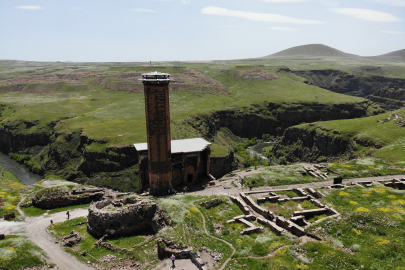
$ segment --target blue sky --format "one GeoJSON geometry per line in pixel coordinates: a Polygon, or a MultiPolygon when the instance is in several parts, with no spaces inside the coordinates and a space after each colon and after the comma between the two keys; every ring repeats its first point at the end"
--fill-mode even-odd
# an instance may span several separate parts
{"type": "Polygon", "coordinates": [[[405,48],[405,0],[347,0],[343,1],[325,0],[116,0],[38,0],[34,1],[22,0],[0,0],[0,59],[28,60],[34,61],[115,62],[144,61],[201,60],[241,59],[265,56],[295,46],[318,43],[327,45],[346,52],[366,56],[378,55],[405,48]]]}

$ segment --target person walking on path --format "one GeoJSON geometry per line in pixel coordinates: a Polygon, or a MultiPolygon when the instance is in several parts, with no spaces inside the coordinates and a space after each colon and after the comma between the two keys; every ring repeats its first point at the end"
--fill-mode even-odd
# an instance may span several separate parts
{"type": "Polygon", "coordinates": [[[175,260],[176,258],[174,254],[171,254],[173,255],[169,258],[172,260],[172,267],[175,268],[175,260]]]}
{"type": "Polygon", "coordinates": [[[70,218],[70,214],[68,210],[66,213],[67,217],[68,220],[70,218]]]}

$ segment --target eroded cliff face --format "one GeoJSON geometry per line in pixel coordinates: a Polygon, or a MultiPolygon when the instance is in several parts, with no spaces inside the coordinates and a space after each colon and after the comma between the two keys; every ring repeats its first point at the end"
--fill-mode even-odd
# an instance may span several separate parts
{"type": "MultiPolygon", "coordinates": [[[[367,98],[376,103],[386,110],[397,110],[405,105],[404,91],[405,85],[405,79],[386,77],[377,74],[383,72],[377,68],[373,68],[370,72],[377,73],[373,76],[365,76],[361,73],[354,75],[338,70],[320,70],[298,71],[294,71],[294,74],[303,77],[307,79],[306,83],[320,87],[334,92],[367,98]]],[[[293,71],[289,70],[287,71],[290,73],[293,71]]]]}
{"type": "Polygon", "coordinates": [[[389,87],[394,87],[405,88],[405,79],[386,77],[377,75],[364,77],[351,74],[338,70],[327,69],[327,70],[294,71],[294,73],[307,79],[309,84],[315,85],[322,88],[330,90],[334,92],[346,94],[354,96],[365,97],[374,93],[375,91],[389,87]]]}
{"type": "MultiPolygon", "coordinates": [[[[137,189],[137,152],[133,146],[117,147],[108,147],[108,142],[94,140],[83,134],[80,129],[67,134],[55,131],[56,122],[64,119],[59,119],[43,128],[36,127],[37,123],[20,123],[15,126],[5,125],[0,126],[0,133],[1,151],[5,153],[13,152],[14,153],[29,154],[33,160],[45,173],[59,175],[70,181],[85,182],[95,185],[125,191],[137,189]],[[30,133],[31,128],[44,131],[30,133]],[[18,128],[18,125],[26,125],[24,129],[18,128]]],[[[282,135],[285,129],[301,123],[318,121],[355,118],[378,113],[382,111],[367,100],[359,103],[345,104],[291,103],[277,104],[269,102],[263,105],[256,105],[239,110],[231,110],[217,111],[202,117],[191,117],[181,124],[190,126],[198,135],[212,141],[216,138],[219,129],[226,127],[236,136],[247,138],[257,137],[261,138],[263,134],[282,135]]],[[[222,176],[237,168],[238,164],[232,151],[228,155],[221,157],[211,157],[210,173],[217,178],[222,176]]],[[[321,143],[318,147],[323,154],[321,143]]],[[[298,157],[303,155],[297,152],[298,157]]],[[[292,134],[290,140],[294,140],[292,134]]],[[[326,140],[324,144],[330,144],[326,140]]]]}
{"type": "Polygon", "coordinates": [[[246,138],[261,137],[263,134],[282,135],[286,128],[302,123],[309,123],[317,121],[322,121],[357,118],[367,116],[371,114],[377,114],[384,111],[376,107],[372,109],[374,105],[370,102],[364,101],[358,103],[344,104],[294,103],[275,104],[270,102],[263,106],[252,106],[247,112],[232,110],[214,112],[208,119],[208,123],[214,123],[215,128],[209,128],[210,131],[215,132],[222,127],[228,128],[235,135],[246,138]]]}
{"type": "Polygon", "coordinates": [[[333,135],[314,129],[308,129],[300,127],[291,127],[286,129],[284,134],[272,149],[273,153],[277,157],[285,156],[289,162],[295,162],[303,161],[310,162],[325,162],[335,158],[344,156],[348,158],[354,158],[353,153],[355,145],[351,140],[346,139],[339,135],[339,132],[335,131],[334,130],[333,135]]]}
{"type": "Polygon", "coordinates": [[[211,157],[210,160],[210,174],[214,176],[216,178],[220,178],[226,174],[232,171],[237,169],[237,164],[235,160],[235,157],[233,152],[231,152],[227,155],[222,157],[211,157]]]}

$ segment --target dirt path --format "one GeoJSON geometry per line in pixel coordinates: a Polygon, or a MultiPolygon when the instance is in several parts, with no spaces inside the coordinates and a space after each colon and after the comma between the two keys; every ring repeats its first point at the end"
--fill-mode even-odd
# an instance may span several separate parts
{"type": "MultiPolygon", "coordinates": [[[[216,185],[202,190],[191,192],[187,192],[187,194],[195,194],[207,196],[216,195],[237,195],[243,191],[248,192],[250,188],[238,188],[234,187],[230,188],[225,188],[223,184],[216,179],[216,185]]],[[[326,180],[328,181],[314,182],[308,183],[287,185],[273,186],[265,186],[251,189],[253,190],[251,191],[268,190],[288,189],[297,188],[317,188],[325,186],[329,186],[333,184],[333,180],[326,180]]],[[[390,180],[396,178],[400,178],[405,177],[405,175],[394,175],[390,176],[369,177],[348,179],[343,180],[343,183],[358,182],[367,181],[390,180]]]]}
{"type": "Polygon", "coordinates": [[[232,244],[228,242],[225,240],[218,238],[214,236],[210,235],[206,228],[206,221],[204,216],[203,213],[198,210],[198,208],[196,208],[200,213],[202,217],[203,221],[203,227],[206,234],[210,237],[223,242],[230,246],[231,247],[233,251],[229,258],[224,262],[222,266],[219,270],[223,270],[226,266],[228,262],[232,259],[232,257],[235,253],[236,251],[232,244]]]}
{"type": "MultiPolygon", "coordinates": [[[[94,269],[78,261],[74,256],[69,253],[65,252],[55,240],[46,232],[46,228],[50,225],[50,220],[53,220],[53,223],[66,221],[66,212],[61,212],[46,216],[43,215],[39,217],[26,217],[24,221],[14,221],[10,222],[6,221],[0,221],[0,232],[6,234],[12,234],[25,235],[46,252],[48,257],[48,263],[55,263],[59,269],[65,270],[80,269],[88,270],[94,269]]],[[[76,210],[70,211],[70,217],[73,218],[88,216],[88,209],[78,209],[76,210]]],[[[23,212],[18,207],[20,213],[23,212]]]]}

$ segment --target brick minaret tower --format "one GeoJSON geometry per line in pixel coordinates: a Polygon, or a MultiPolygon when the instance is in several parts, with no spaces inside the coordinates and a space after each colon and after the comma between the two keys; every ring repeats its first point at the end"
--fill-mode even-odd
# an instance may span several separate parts
{"type": "Polygon", "coordinates": [[[149,186],[151,194],[156,195],[167,194],[169,190],[173,193],[172,182],[171,155],[170,113],[169,106],[169,84],[171,80],[169,74],[157,72],[154,72],[142,74],[141,80],[144,85],[145,107],[147,131],[148,156],[149,186]]]}

